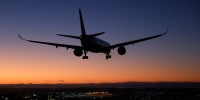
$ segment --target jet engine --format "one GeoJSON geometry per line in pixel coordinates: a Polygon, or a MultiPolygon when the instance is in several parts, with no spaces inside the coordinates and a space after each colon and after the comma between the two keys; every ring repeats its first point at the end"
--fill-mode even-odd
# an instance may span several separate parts
{"type": "Polygon", "coordinates": [[[82,56],[83,53],[81,49],[74,49],[74,55],[76,55],[78,57],[82,56]]]}
{"type": "Polygon", "coordinates": [[[126,49],[124,47],[120,47],[118,48],[118,52],[120,55],[124,55],[126,53],[126,49]]]}

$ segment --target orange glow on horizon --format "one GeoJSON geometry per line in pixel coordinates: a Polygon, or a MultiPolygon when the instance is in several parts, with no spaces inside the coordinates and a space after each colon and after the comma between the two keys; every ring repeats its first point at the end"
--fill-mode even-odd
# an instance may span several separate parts
{"type": "MultiPolygon", "coordinates": [[[[90,54],[91,59],[83,60],[74,56],[71,51],[68,51],[68,55],[63,55],[66,51],[50,49],[49,52],[55,52],[50,55],[49,54],[39,50],[36,50],[37,54],[32,54],[33,51],[31,52],[27,50],[26,52],[21,51],[17,54],[13,55],[2,55],[7,58],[0,58],[1,62],[0,64],[1,68],[0,73],[1,73],[0,78],[0,84],[16,84],[20,83],[29,84],[29,83],[36,84],[48,83],[49,84],[54,84],[61,83],[59,84],[72,83],[102,83],[107,82],[105,83],[126,82],[158,82],[162,81],[167,82],[200,82],[200,78],[198,77],[200,72],[200,68],[196,67],[196,69],[192,69],[189,67],[187,67],[191,65],[196,66],[199,64],[191,62],[181,63],[185,61],[182,61],[165,58],[166,59],[151,59],[143,57],[140,55],[134,55],[133,57],[119,56],[114,54],[112,55],[116,57],[107,61],[104,59],[104,55],[98,54],[90,54]],[[94,57],[99,56],[98,59],[94,57]],[[26,55],[22,54],[26,53],[26,55]]],[[[46,50],[46,48],[43,49],[46,50]]]]}

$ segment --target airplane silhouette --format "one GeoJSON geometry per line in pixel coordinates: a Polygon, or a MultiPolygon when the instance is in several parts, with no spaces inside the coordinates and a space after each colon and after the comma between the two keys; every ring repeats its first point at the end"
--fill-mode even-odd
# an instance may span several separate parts
{"type": "Polygon", "coordinates": [[[84,60],[85,59],[88,59],[87,53],[90,51],[90,52],[97,53],[104,53],[106,55],[106,59],[107,59],[111,58],[110,51],[111,53],[111,49],[113,49],[118,48],[118,52],[120,55],[124,55],[126,52],[125,46],[132,44],[139,43],[137,42],[142,42],[148,40],[160,37],[164,35],[168,32],[168,28],[164,33],[152,36],[139,39],[130,41],[117,44],[111,45],[107,42],[96,37],[103,34],[106,32],[101,32],[93,34],[87,35],[89,34],[86,34],[85,28],[83,20],[83,18],[82,13],[80,8],[79,11],[80,23],[81,29],[81,35],[79,36],[65,35],[61,34],[57,34],[55,35],[66,37],[77,39],[78,39],[82,42],[81,43],[82,46],[71,45],[65,44],[53,43],[49,42],[45,42],[32,40],[28,40],[21,37],[20,34],[18,34],[19,38],[26,41],[36,43],[49,45],[59,47],[64,47],[68,49],[69,48],[74,49],[74,55],[78,57],[82,56],[84,60]],[[84,56],[81,55],[85,54],[84,55],[84,56]]]}

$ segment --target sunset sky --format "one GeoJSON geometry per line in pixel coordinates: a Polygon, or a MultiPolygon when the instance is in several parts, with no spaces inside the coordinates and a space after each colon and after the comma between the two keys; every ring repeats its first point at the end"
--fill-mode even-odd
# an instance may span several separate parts
{"type": "Polygon", "coordinates": [[[125,82],[129,81],[146,82],[157,82],[161,81],[174,82],[200,82],[200,0],[0,0],[0,84],[37,83],[91,83],[114,82],[125,82]],[[72,49],[66,50],[66,48],[57,48],[53,46],[32,43],[20,40],[17,35],[19,33],[25,38],[34,40],[50,42],[61,43],[76,45],[80,45],[80,40],[56,36],[55,34],[63,34],[80,35],[81,31],[80,29],[78,9],[81,8],[87,33],[90,34],[100,32],[107,32],[103,35],[98,37],[105,40],[112,44],[118,43],[150,36],[165,32],[168,26],[169,32],[165,36],[133,45],[127,46],[127,53],[121,56],[117,53],[117,49],[111,51],[112,59],[106,60],[105,58],[105,54],[100,54],[88,53],[89,59],[84,61],[81,57],[76,57],[73,53],[72,49]]]}

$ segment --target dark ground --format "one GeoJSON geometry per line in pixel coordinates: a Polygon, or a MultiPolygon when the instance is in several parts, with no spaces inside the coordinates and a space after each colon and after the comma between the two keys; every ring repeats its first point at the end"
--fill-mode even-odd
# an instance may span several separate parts
{"type": "Polygon", "coordinates": [[[9,84],[0,85],[0,100],[200,100],[200,83],[169,83],[164,82],[154,83],[128,82],[130,83],[114,83],[92,84],[23,84],[7,85],[9,84]]]}

